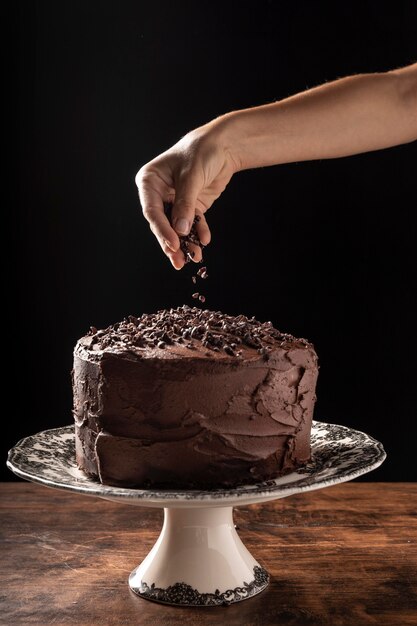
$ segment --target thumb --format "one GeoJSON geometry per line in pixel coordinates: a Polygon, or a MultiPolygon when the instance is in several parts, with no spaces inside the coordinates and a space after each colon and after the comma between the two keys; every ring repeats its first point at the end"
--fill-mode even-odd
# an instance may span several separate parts
{"type": "Polygon", "coordinates": [[[201,189],[201,183],[200,178],[195,171],[189,171],[186,173],[182,173],[177,182],[175,192],[175,199],[172,211],[172,225],[177,234],[182,235],[188,235],[195,216],[195,212],[198,195],[201,189]]]}

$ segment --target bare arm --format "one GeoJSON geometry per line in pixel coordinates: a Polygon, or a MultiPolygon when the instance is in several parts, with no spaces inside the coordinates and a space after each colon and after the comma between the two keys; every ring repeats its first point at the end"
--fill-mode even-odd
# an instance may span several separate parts
{"type": "Polygon", "coordinates": [[[241,169],[298,161],[339,157],[393,146],[417,139],[417,63],[402,69],[383,73],[351,76],[317,87],[275,103],[224,115],[224,123],[228,125],[226,139],[241,169]]]}
{"type": "MultiPolygon", "coordinates": [[[[210,242],[210,233],[204,213],[220,195],[235,172],[245,169],[297,161],[340,157],[406,143],[417,139],[417,63],[404,68],[384,73],[356,75],[334,81],[271,104],[228,113],[185,135],[177,144],[142,167],[136,177],[143,212],[160,244],[176,269],[180,269],[184,262],[177,235],[188,233],[195,214],[199,215],[198,233],[203,244],[210,242]],[[163,211],[163,202],[173,202],[173,229],[163,211]]],[[[201,252],[196,248],[195,262],[200,260],[201,252]]]]}

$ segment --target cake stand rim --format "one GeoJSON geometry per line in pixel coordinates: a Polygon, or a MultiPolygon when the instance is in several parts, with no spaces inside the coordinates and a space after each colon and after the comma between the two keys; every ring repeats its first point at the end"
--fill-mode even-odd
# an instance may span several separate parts
{"type": "MultiPolygon", "coordinates": [[[[379,467],[384,461],[387,455],[381,442],[364,432],[342,425],[314,420],[312,425],[313,429],[322,427],[343,429],[349,435],[362,436],[374,451],[373,461],[351,470],[346,475],[319,479],[314,482],[314,471],[310,480],[302,473],[303,467],[283,478],[287,478],[295,474],[299,475],[298,481],[307,483],[298,485],[291,482],[279,485],[265,485],[268,481],[240,487],[250,489],[250,491],[239,491],[239,487],[211,490],[184,490],[140,489],[116,487],[104,485],[86,477],[87,483],[62,482],[24,471],[14,462],[16,456],[28,440],[48,434],[55,434],[74,436],[73,425],[62,426],[54,429],[47,429],[20,439],[9,451],[7,461],[8,468],[19,477],[44,486],[68,491],[84,495],[134,504],[138,506],[154,507],[197,506],[235,506],[277,499],[350,481],[379,467]]],[[[74,470],[77,468],[74,457],[74,470]]]]}

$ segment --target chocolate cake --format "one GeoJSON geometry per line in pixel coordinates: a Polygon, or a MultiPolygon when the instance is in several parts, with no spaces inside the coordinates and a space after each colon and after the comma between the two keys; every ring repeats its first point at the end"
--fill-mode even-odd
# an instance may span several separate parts
{"type": "Polygon", "coordinates": [[[81,469],[108,485],[143,488],[202,488],[231,487],[270,479],[292,471],[310,459],[310,435],[318,369],[316,353],[311,343],[276,330],[270,322],[262,323],[242,315],[235,317],[216,312],[185,306],[138,317],[131,316],[103,330],[92,328],[89,334],[78,341],[74,353],[73,388],[77,464],[81,469]]]}

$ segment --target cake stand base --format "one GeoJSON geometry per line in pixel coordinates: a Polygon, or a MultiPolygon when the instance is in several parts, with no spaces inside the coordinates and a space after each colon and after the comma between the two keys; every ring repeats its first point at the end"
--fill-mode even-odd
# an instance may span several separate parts
{"type": "Polygon", "coordinates": [[[260,566],[244,545],[235,530],[232,507],[164,508],[164,524],[159,538],[146,558],[129,576],[129,585],[132,591],[141,597],[161,603],[192,606],[202,606],[225,605],[245,600],[261,592],[268,584],[269,576],[266,570],[260,566]]]}
{"type": "Polygon", "coordinates": [[[199,606],[213,606],[238,602],[254,596],[267,587],[269,579],[267,571],[260,566],[245,547],[236,532],[233,522],[232,507],[269,501],[351,480],[376,468],[383,462],[386,456],[382,444],[365,433],[339,425],[313,421],[311,437],[312,459],[303,468],[277,479],[227,489],[193,490],[134,489],[102,485],[80,471],[76,465],[74,425],[41,432],[21,440],[10,450],[7,463],[9,468],[20,477],[51,487],[137,506],[164,508],[165,518],[160,536],[147,558],[130,574],[129,585],[135,594],[153,601],[174,605],[199,606]]]}

